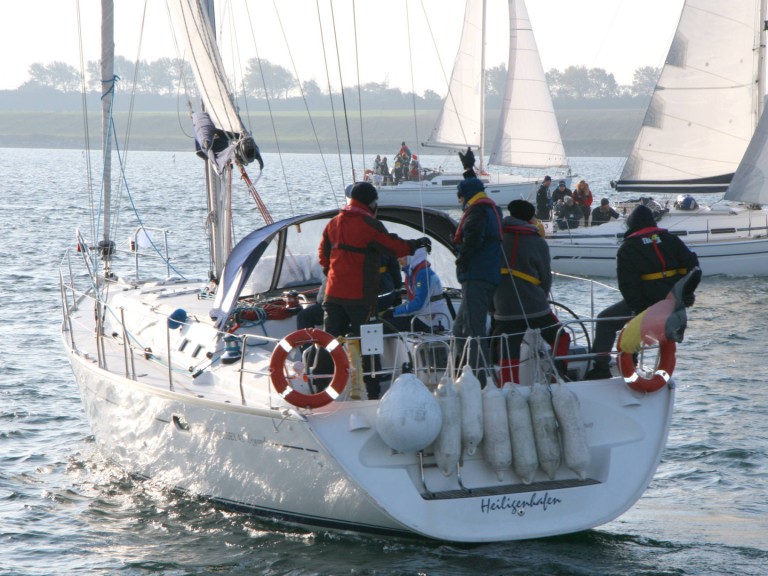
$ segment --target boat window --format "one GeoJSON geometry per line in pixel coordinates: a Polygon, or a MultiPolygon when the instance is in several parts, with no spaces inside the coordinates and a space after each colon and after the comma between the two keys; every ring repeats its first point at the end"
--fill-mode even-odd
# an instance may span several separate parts
{"type": "Polygon", "coordinates": [[[276,260],[278,235],[276,235],[270,243],[260,258],[240,292],[240,296],[250,296],[263,293],[269,291],[273,280],[276,260]]]}
{"type": "Polygon", "coordinates": [[[287,228],[285,250],[279,277],[276,284],[276,289],[283,289],[300,286],[319,285],[323,278],[322,271],[318,258],[318,248],[322,237],[322,233],[329,220],[323,219],[307,222],[287,228]]]}

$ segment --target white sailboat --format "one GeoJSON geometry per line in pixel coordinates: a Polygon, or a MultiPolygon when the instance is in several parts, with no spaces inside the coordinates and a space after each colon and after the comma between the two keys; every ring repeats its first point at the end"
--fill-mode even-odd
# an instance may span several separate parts
{"type": "MultiPolygon", "coordinates": [[[[765,2],[761,0],[739,0],[725,4],[714,0],[686,0],[677,30],[638,137],[616,185],[616,190],[654,196],[667,195],[666,211],[659,220],[659,226],[681,236],[698,255],[704,274],[768,275],[768,211],[762,208],[767,200],[744,183],[748,178],[753,184],[756,172],[743,164],[756,161],[765,136],[756,127],[761,116],[765,92],[765,2]],[[697,207],[691,210],[682,209],[674,202],[678,194],[697,195],[697,207]],[[702,194],[726,192],[723,202],[707,205],[702,194]],[[749,176],[738,176],[748,170],[749,176]]],[[[550,239],[553,269],[565,273],[616,276],[615,255],[625,231],[621,220],[599,226],[555,233],[550,239]]]]}
{"type": "MultiPolygon", "coordinates": [[[[295,311],[312,303],[322,276],[316,254],[322,231],[336,210],[296,216],[256,229],[231,248],[227,196],[232,170],[259,156],[238,118],[217,51],[208,13],[195,0],[168,0],[179,35],[192,34],[188,47],[217,141],[204,137],[204,117],[194,116],[208,176],[210,201],[207,222],[217,222],[212,232],[210,278],[187,279],[171,276],[167,256],[147,246],[148,234],[140,227],[127,245],[115,245],[108,225],[89,242],[78,233],[77,250],[67,254],[61,267],[62,337],[97,445],[108,459],[132,474],[211,501],[222,507],[314,527],[471,542],[504,541],[576,532],[611,521],[632,506],[648,487],[663,453],[674,403],[674,338],[665,332],[643,333],[662,345],[657,371],[637,373],[631,361],[621,363],[623,377],[583,382],[587,355],[567,356],[569,381],[552,385],[552,395],[563,399],[564,407],[541,421],[547,440],[547,465],[538,466],[530,419],[529,397],[549,403],[548,351],[529,355],[536,378],[503,392],[516,403],[511,426],[496,409],[493,433],[476,452],[441,440],[445,435],[459,443],[458,410],[476,422],[492,416],[475,403],[456,404],[454,360],[462,351],[450,333],[396,332],[383,338],[373,327],[368,337],[338,340],[319,330],[297,330],[295,311]],[[325,347],[335,363],[330,386],[318,391],[299,347],[313,345],[325,347]],[[380,351],[385,392],[381,400],[367,399],[359,354],[380,351]],[[526,455],[524,472],[509,460],[489,459],[509,432],[527,422],[529,433],[516,453],[526,455]],[[403,373],[406,359],[414,373],[403,373]]],[[[378,217],[402,237],[429,236],[433,239],[432,265],[448,288],[457,286],[451,249],[455,223],[443,213],[426,209],[380,207],[378,217]]],[[[112,44],[109,26],[105,26],[104,75],[108,78],[112,44]]],[[[575,345],[583,318],[564,324],[575,345]]],[[[471,394],[474,389],[471,372],[463,377],[462,393],[471,394]]],[[[103,0],[104,22],[112,22],[111,1],[103,0]]],[[[106,144],[113,124],[105,122],[106,144]]]]}
{"type": "MultiPolygon", "coordinates": [[[[448,93],[432,133],[424,146],[462,151],[469,147],[476,151],[478,162],[477,172],[486,185],[486,193],[500,205],[506,206],[511,200],[519,198],[533,200],[545,172],[553,170],[570,184],[571,176],[551,98],[524,0],[509,0],[509,48],[506,85],[499,125],[489,163],[500,167],[541,169],[540,175],[534,177],[498,172],[490,173],[485,171],[485,74],[485,0],[467,0],[461,38],[449,85],[448,93]]],[[[456,186],[463,178],[461,173],[428,172],[422,181],[405,181],[380,187],[382,204],[447,208],[456,208],[456,186]]]]}

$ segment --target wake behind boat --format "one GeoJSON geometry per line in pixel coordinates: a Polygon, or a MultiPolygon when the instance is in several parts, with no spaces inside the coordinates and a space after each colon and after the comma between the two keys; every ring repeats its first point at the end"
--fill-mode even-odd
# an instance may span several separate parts
{"type": "MultiPolygon", "coordinates": [[[[506,541],[577,532],[611,521],[635,504],[649,484],[663,453],[674,403],[674,353],[685,323],[685,310],[676,300],[651,310],[623,342],[617,368],[622,376],[583,381],[589,358],[586,318],[564,319],[562,333],[571,339],[570,352],[556,359],[531,331],[515,383],[498,388],[509,369],[484,359],[490,383],[482,390],[471,369],[457,370],[466,348],[447,331],[383,331],[381,322],[365,326],[361,337],[335,338],[319,329],[297,328],[297,312],[313,304],[323,275],[317,256],[323,230],[337,210],[297,216],[266,224],[242,238],[230,251],[232,172],[262,158],[232,107],[231,93],[202,90],[206,114],[192,114],[208,176],[210,257],[198,279],[182,279],[171,266],[164,232],[138,228],[124,246],[112,240],[111,215],[105,213],[101,233],[89,241],[78,233],[76,249],[66,255],[61,269],[62,337],[97,445],[107,458],[130,473],[214,502],[219,506],[309,526],[466,542],[506,541]],[[333,373],[312,372],[311,351],[323,348],[333,360],[333,373]],[[364,377],[380,378],[384,392],[382,399],[368,399],[364,377]],[[364,373],[361,356],[378,355],[382,364],[364,373]],[[563,375],[554,369],[556,361],[568,363],[563,375]],[[639,352],[638,369],[631,358],[639,352]]],[[[381,207],[377,217],[402,238],[428,236],[432,241],[431,263],[447,289],[445,296],[452,304],[460,294],[454,266],[453,239],[457,224],[443,213],[423,208],[381,207]]],[[[197,80],[204,86],[214,78],[219,89],[227,87],[208,16],[195,1],[168,2],[179,33],[194,31],[203,35],[189,39],[197,80]]],[[[105,104],[105,166],[109,165],[112,130],[109,101],[105,104]]],[[[109,214],[109,169],[105,168],[103,205],[109,214]]],[[[111,78],[107,51],[102,75],[111,78]]],[[[111,46],[110,26],[104,26],[106,47],[111,46]]],[[[103,20],[113,21],[107,1],[103,20]]]]}

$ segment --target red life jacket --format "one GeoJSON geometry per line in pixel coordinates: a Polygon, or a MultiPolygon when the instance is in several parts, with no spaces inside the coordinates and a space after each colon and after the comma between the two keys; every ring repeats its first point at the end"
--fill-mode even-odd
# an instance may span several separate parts
{"type": "MultiPolygon", "coordinates": [[[[499,231],[499,237],[503,238],[502,222],[495,202],[489,198],[487,196],[484,192],[479,192],[466,202],[471,207],[478,204],[491,206],[498,223],[499,231]]],[[[462,237],[462,233],[464,222],[470,210],[465,210],[459,223],[453,240],[455,244],[461,243],[462,237]]]]}

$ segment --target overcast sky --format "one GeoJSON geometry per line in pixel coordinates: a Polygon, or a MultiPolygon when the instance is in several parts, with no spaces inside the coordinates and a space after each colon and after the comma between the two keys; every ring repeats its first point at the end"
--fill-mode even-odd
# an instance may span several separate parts
{"type": "MultiPolygon", "coordinates": [[[[459,37],[464,0],[355,0],[359,62],[353,61],[355,32],[351,19],[353,0],[332,0],[336,28],[345,32],[334,38],[329,26],[324,32],[326,43],[339,44],[345,85],[354,85],[358,66],[361,82],[382,82],[421,94],[427,88],[445,94],[445,74],[449,74],[459,37]]],[[[636,67],[662,65],[680,14],[683,0],[528,0],[528,8],[545,71],[554,68],[562,70],[571,65],[603,68],[614,75],[620,84],[630,84],[636,67]]],[[[79,68],[78,5],[85,61],[98,59],[100,0],[27,0],[20,2],[5,0],[0,28],[0,51],[3,61],[0,89],[15,89],[27,79],[29,64],[63,61],[79,68]]],[[[238,32],[239,56],[243,63],[254,56],[257,48],[261,57],[293,70],[292,57],[301,80],[316,79],[322,87],[326,86],[322,49],[318,40],[317,0],[250,0],[243,11],[244,0],[230,0],[224,4],[232,6],[240,23],[238,32]],[[289,53],[274,11],[276,6],[291,49],[289,53]],[[255,30],[256,40],[251,35],[249,21],[255,30]]],[[[116,53],[133,60],[139,55],[146,60],[179,55],[170,34],[164,0],[148,0],[145,30],[140,52],[138,42],[145,2],[138,0],[116,0],[116,53]]],[[[499,65],[506,58],[507,6],[503,0],[489,0],[487,66],[499,65]]],[[[325,22],[330,22],[329,10],[330,0],[319,0],[325,22]]],[[[221,18],[224,26],[230,26],[227,16],[221,18]]],[[[231,62],[238,57],[229,55],[224,59],[231,62]]]]}

